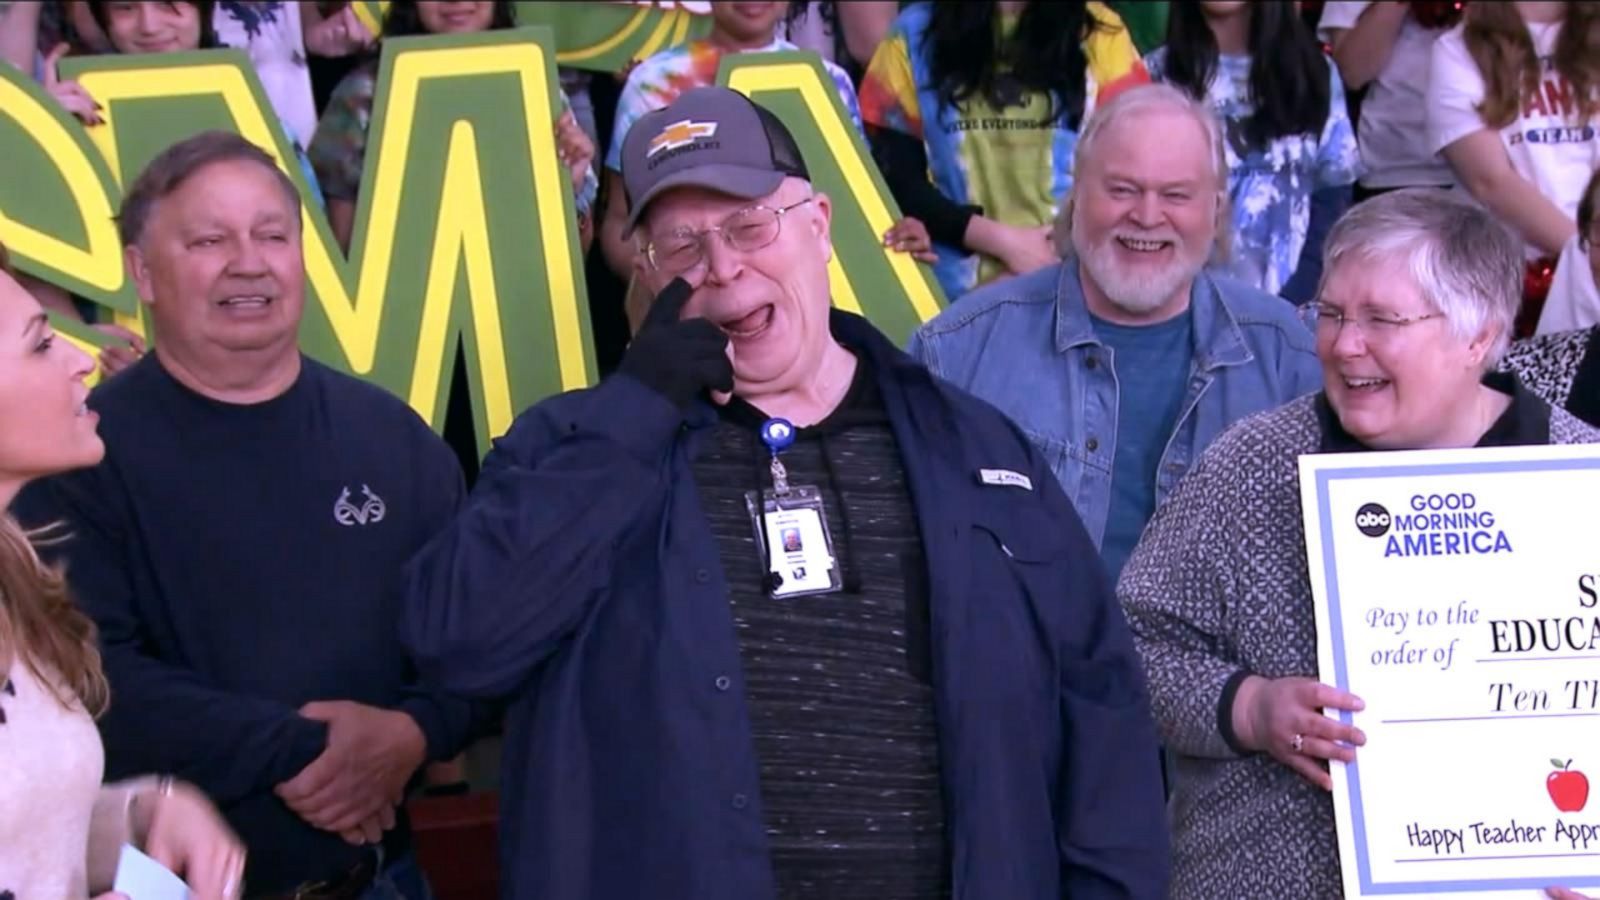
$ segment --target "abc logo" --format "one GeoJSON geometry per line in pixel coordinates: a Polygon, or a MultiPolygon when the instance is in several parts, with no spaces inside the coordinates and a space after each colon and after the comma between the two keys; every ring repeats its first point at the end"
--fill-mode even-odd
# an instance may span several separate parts
{"type": "Polygon", "coordinates": [[[1376,503],[1367,503],[1360,507],[1355,518],[1355,524],[1364,535],[1371,537],[1378,537],[1387,533],[1391,525],[1391,516],[1385,507],[1376,503]]]}

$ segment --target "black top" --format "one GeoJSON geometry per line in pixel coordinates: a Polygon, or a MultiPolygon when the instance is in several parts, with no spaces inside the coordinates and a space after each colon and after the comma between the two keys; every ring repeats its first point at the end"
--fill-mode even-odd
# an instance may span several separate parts
{"type": "Polygon", "coordinates": [[[1600,327],[1594,327],[1590,329],[1586,350],[1576,372],[1565,408],[1575,416],[1593,425],[1600,426],[1600,327]]]}
{"type": "MultiPolygon", "coordinates": [[[[1479,447],[1543,445],[1549,443],[1550,429],[1550,406],[1527,390],[1514,375],[1503,372],[1490,372],[1483,377],[1483,384],[1510,397],[1511,402],[1475,445],[1479,447]]],[[[1321,452],[1362,452],[1370,449],[1345,431],[1323,392],[1316,398],[1316,408],[1322,432],[1321,452]]]]}
{"type": "Polygon", "coordinates": [[[692,467],[728,583],[760,776],[762,806],[778,897],[889,900],[947,897],[949,880],[930,658],[927,564],[897,445],[879,392],[863,361],[841,407],[818,426],[799,429],[795,444],[781,455],[791,484],[819,487],[845,590],[829,594],[774,599],[766,590],[762,560],[744,493],[770,487],[770,453],[757,437],[765,415],[737,397],[725,408],[692,467]]]}
{"type": "MultiPolygon", "coordinates": [[[[450,520],[463,496],[460,468],[452,453],[404,403],[381,389],[307,360],[293,387],[275,399],[252,405],[223,404],[192,392],[170,377],[153,353],[91,394],[108,454],[100,466],[37,483],[19,499],[18,514],[35,523],[64,519],[74,536],[62,547],[72,588],[99,628],[112,701],[102,727],[108,780],[157,771],[193,781],[216,801],[249,849],[247,880],[253,891],[273,891],[345,873],[364,852],[303,822],[272,793],[322,752],[328,728],[296,713],[308,701],[345,700],[404,710],[418,720],[433,759],[453,757],[479,726],[482,712],[460,701],[414,689],[397,630],[402,565],[450,520]]],[[[405,848],[403,825],[386,842],[391,852],[405,848]]]]}

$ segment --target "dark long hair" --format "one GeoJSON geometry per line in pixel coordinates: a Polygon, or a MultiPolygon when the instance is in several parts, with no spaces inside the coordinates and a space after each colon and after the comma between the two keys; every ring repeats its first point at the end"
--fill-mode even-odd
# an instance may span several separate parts
{"type": "Polygon", "coordinates": [[[926,38],[930,51],[930,68],[935,90],[943,103],[952,107],[980,94],[999,108],[1006,104],[1004,81],[1029,92],[1046,92],[1051,101],[1050,118],[1075,129],[1080,125],[1085,104],[1087,55],[1082,44],[1092,30],[1107,26],[1095,18],[1084,2],[1029,2],[1014,29],[1003,41],[997,31],[998,9],[994,0],[983,2],[932,2],[926,38]]]}
{"type": "MultiPolygon", "coordinates": [[[[1247,146],[1259,149],[1277,137],[1307,133],[1320,135],[1330,111],[1330,64],[1311,31],[1288,0],[1265,0],[1245,7],[1249,16],[1248,49],[1251,59],[1248,88],[1255,113],[1243,126],[1247,146]]],[[[1169,10],[1164,79],[1203,101],[1218,64],[1219,48],[1198,0],[1172,3],[1169,10]]]]}
{"type": "MultiPolygon", "coordinates": [[[[387,37],[396,37],[428,34],[421,22],[417,7],[419,0],[393,0],[388,7],[383,26],[383,35],[387,37]]],[[[495,0],[492,17],[489,30],[497,30],[515,27],[514,4],[511,0],[495,0]]]]}
{"type": "MultiPolygon", "coordinates": [[[[223,46],[217,36],[214,26],[215,4],[214,0],[172,0],[166,4],[170,6],[180,1],[196,8],[200,19],[200,28],[198,49],[213,49],[223,46]]],[[[109,41],[109,12],[106,8],[106,0],[88,0],[88,7],[93,18],[109,41]]]]}

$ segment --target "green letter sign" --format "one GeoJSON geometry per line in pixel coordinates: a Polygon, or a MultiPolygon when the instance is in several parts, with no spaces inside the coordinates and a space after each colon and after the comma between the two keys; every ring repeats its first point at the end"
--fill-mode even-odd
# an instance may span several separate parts
{"type": "MultiPolygon", "coordinates": [[[[24,76],[0,65],[0,157],[8,161],[0,184],[0,234],[20,268],[114,311],[118,321],[143,333],[140,309],[123,268],[113,217],[124,184],[170,143],[211,127],[233,130],[268,150],[303,192],[308,302],[301,337],[307,354],[393,390],[437,428],[442,428],[456,342],[464,343],[478,444],[483,452],[519,411],[550,394],[590,384],[596,376],[571,185],[554,147],[553,126],[559,108],[550,31],[533,27],[471,35],[413,37],[385,42],[349,259],[343,255],[246,58],[236,51],[69,59],[62,76],[77,79],[103,106],[106,125],[85,130],[24,76]]],[[[881,234],[900,216],[816,57],[794,53],[734,56],[720,78],[775,110],[795,132],[819,186],[834,198],[836,254],[829,270],[837,304],[870,316],[898,342],[939,309],[942,299],[928,269],[882,247],[881,234]]],[[[96,333],[62,324],[64,332],[92,343],[96,333]]]]}

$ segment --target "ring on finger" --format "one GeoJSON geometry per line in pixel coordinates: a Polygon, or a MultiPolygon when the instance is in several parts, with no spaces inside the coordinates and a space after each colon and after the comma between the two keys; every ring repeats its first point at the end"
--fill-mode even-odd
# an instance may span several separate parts
{"type": "Polygon", "coordinates": [[[1296,733],[1291,736],[1290,745],[1294,752],[1299,753],[1303,752],[1304,742],[1303,734],[1296,733]]]}

